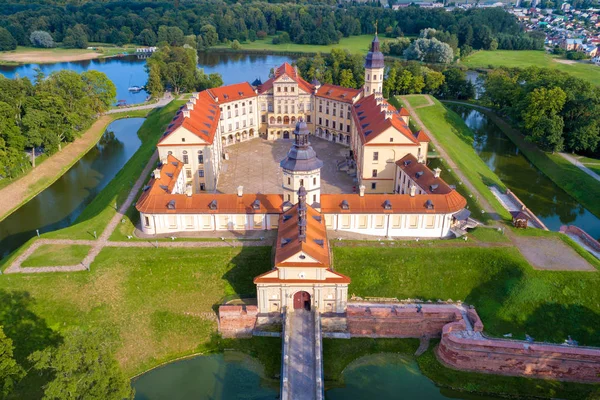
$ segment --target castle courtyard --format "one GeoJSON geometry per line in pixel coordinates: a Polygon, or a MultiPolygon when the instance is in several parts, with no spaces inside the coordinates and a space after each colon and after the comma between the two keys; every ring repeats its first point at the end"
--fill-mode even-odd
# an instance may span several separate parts
{"type": "MultiPolygon", "coordinates": [[[[293,140],[282,140],[270,141],[260,138],[226,147],[223,151],[229,154],[229,160],[223,160],[217,191],[221,193],[236,193],[238,185],[244,186],[244,193],[268,193],[279,194],[283,193],[281,184],[282,180],[282,172],[279,164],[286,156],[293,140]]],[[[312,136],[310,142],[318,157],[325,163],[321,169],[321,189],[322,193],[338,194],[343,193],[352,193],[355,185],[354,178],[343,171],[338,171],[337,162],[344,160],[350,151],[349,147],[312,136]]]]}

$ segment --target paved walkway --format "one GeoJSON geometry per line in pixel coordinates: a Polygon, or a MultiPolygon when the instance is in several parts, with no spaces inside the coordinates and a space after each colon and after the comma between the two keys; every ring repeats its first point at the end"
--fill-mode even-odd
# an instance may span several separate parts
{"type": "Polygon", "coordinates": [[[313,400],[316,396],[316,372],[314,315],[312,312],[303,310],[296,310],[288,314],[288,318],[291,318],[290,346],[287,354],[289,358],[287,362],[288,370],[289,399],[296,400],[313,400]]]}
{"type": "MultiPolygon", "coordinates": [[[[408,110],[411,116],[421,128],[431,139],[435,146],[436,150],[440,156],[444,158],[450,167],[451,167],[462,182],[473,194],[479,194],[478,196],[481,207],[495,220],[499,220],[500,216],[496,212],[489,202],[481,194],[466,177],[454,161],[448,154],[436,138],[436,134],[432,133],[422,121],[417,113],[410,103],[406,96],[400,96],[402,99],[406,109],[408,110]]],[[[434,103],[429,95],[424,95],[432,106],[434,103]]],[[[425,105],[418,107],[421,108],[426,107],[429,105],[425,105]]]]}
{"type": "Polygon", "coordinates": [[[559,155],[565,159],[590,176],[599,182],[600,182],[600,175],[599,175],[587,167],[576,159],[576,158],[569,154],[560,152],[559,155]]]}
{"type": "Polygon", "coordinates": [[[150,104],[146,104],[138,106],[124,107],[109,110],[105,114],[113,114],[130,111],[141,110],[149,109],[160,108],[166,105],[174,99],[171,93],[167,92],[158,102],[150,104]]]}

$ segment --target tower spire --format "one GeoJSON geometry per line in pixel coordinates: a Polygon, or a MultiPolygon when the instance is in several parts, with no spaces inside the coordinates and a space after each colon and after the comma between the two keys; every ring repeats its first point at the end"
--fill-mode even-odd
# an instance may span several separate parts
{"type": "Polygon", "coordinates": [[[374,26],[375,24],[375,36],[379,35],[378,34],[378,20],[376,20],[374,26]]]}

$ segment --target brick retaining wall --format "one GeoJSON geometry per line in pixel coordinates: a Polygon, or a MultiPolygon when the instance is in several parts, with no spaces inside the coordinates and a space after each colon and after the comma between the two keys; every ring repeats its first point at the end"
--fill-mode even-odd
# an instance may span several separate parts
{"type": "Polygon", "coordinates": [[[437,358],[448,366],[458,369],[478,372],[584,382],[600,382],[600,349],[587,347],[575,347],[542,343],[529,343],[524,341],[487,338],[477,332],[467,332],[464,321],[458,321],[446,325],[443,329],[442,339],[436,351],[437,358]]]}
{"type": "Polygon", "coordinates": [[[239,305],[221,305],[219,308],[219,331],[223,337],[230,338],[238,338],[251,337],[255,326],[258,314],[258,310],[257,306],[249,305],[245,306],[239,305]]]}
{"type": "Polygon", "coordinates": [[[566,226],[564,225],[560,227],[560,232],[565,234],[569,233],[577,236],[586,244],[591,248],[596,251],[600,252],[600,243],[585,231],[576,226],[572,225],[566,226]]]}

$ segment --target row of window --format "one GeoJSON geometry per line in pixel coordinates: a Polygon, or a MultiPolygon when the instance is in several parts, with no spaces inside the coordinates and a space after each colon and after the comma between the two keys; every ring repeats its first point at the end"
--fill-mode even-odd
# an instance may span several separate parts
{"type": "MultiPolygon", "coordinates": [[[[188,152],[187,150],[183,150],[182,155],[182,160],[184,164],[189,164],[189,157],[188,152]]],[[[202,164],[204,163],[203,152],[202,150],[198,150],[197,154],[198,160],[198,164],[202,164]]],[[[174,153],[172,151],[168,151],[168,154],[171,155],[174,153]]]]}
{"type": "MultiPolygon", "coordinates": [[[[339,128],[336,128],[336,121],[331,121],[331,128],[333,129],[337,129],[341,131],[344,131],[344,125],[343,123],[339,123],[339,128]]],[[[350,133],[351,126],[350,124],[346,124],[345,128],[347,133],[350,133]]],[[[330,127],[329,120],[327,119],[325,119],[325,125],[326,127],[330,127]]],[[[319,121],[319,125],[323,125],[322,119],[320,116],[319,121]]]]}
{"type": "MultiPolygon", "coordinates": [[[[315,176],[313,179],[313,186],[316,186],[317,182],[317,178],[315,176]]],[[[299,181],[299,185],[302,186],[304,186],[304,179],[300,179],[299,181]]],[[[291,179],[292,178],[288,177],[287,182],[288,186],[292,185],[291,184],[291,179]]]]}
{"type": "MultiPolygon", "coordinates": [[[[253,126],[253,118],[250,118],[247,125],[247,121],[245,120],[242,121],[241,128],[245,128],[248,126],[253,126]]],[[[240,123],[241,122],[237,121],[235,123],[235,130],[240,129],[240,123]]],[[[228,131],[232,131],[233,129],[234,124],[230,123],[228,125],[228,131]]],[[[223,124],[221,126],[221,132],[225,132],[225,128],[223,124]]]]}
{"type": "MultiPolygon", "coordinates": [[[[383,75],[381,74],[380,73],[379,80],[383,80],[383,75]]],[[[371,80],[370,79],[370,74],[367,74],[367,81],[371,80]]],[[[373,77],[373,79],[377,79],[377,75],[374,74],[373,77]]]]}
{"type": "MultiPolygon", "coordinates": [[[[340,215],[339,218],[340,227],[343,229],[350,229],[352,224],[352,215],[340,215]]],[[[383,229],[385,226],[385,221],[386,219],[384,215],[375,215],[373,218],[372,227],[378,229],[383,229]]],[[[369,219],[367,215],[357,215],[357,227],[360,229],[367,229],[369,226],[369,219]]],[[[408,215],[407,227],[411,229],[417,229],[419,225],[419,215],[408,215]]],[[[424,218],[424,227],[428,229],[433,229],[435,226],[435,215],[426,215],[424,218]]],[[[402,228],[402,215],[392,215],[391,227],[397,229],[402,228]]],[[[326,214],[326,222],[329,227],[333,223],[332,216],[326,214]]]]}
{"type": "MultiPolygon", "coordinates": [[[[188,179],[192,179],[192,171],[190,169],[186,169],[186,178],[188,179]]],[[[204,177],[204,171],[203,169],[199,169],[198,172],[199,177],[204,177]]]]}
{"type": "MultiPolygon", "coordinates": [[[[290,86],[289,88],[289,92],[295,93],[295,88],[294,86],[290,86]]],[[[283,93],[288,92],[288,87],[289,86],[283,86],[283,93]]],[[[282,92],[282,86],[278,86],[277,88],[277,92],[279,93],[282,92]]]]}
{"type": "MultiPolygon", "coordinates": [[[[326,106],[325,111],[326,109],[325,114],[329,115],[330,114],[330,110],[328,106],[327,108],[326,106]]],[[[351,119],[351,114],[349,110],[346,115],[347,120],[348,119],[351,119]]],[[[333,109],[331,115],[335,117],[336,115],[337,117],[336,109],[333,109]]],[[[323,112],[323,108],[320,104],[319,108],[319,112],[323,112]]],[[[340,110],[339,115],[341,117],[343,117],[343,110],[340,110]]]]}

